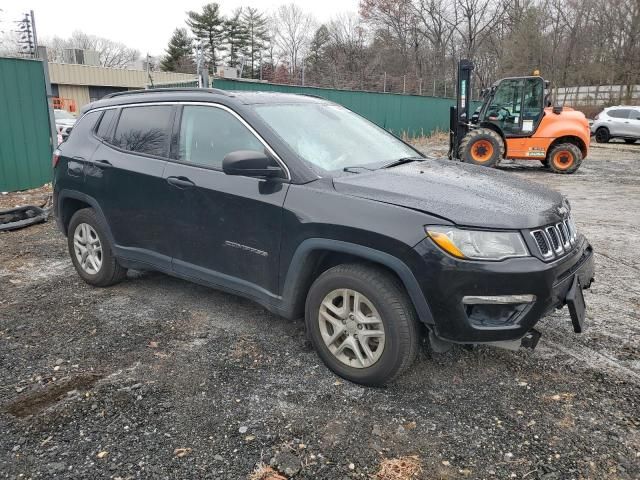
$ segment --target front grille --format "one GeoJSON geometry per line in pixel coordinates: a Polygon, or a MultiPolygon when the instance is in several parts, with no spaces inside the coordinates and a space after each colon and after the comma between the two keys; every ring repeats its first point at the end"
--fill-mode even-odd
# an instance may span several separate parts
{"type": "Polygon", "coordinates": [[[555,226],[551,226],[546,228],[546,230],[551,241],[551,243],[553,250],[557,252],[561,250],[561,247],[557,232],[555,226]]]}
{"type": "Polygon", "coordinates": [[[548,245],[544,234],[542,231],[538,230],[533,232],[534,239],[535,239],[539,249],[543,256],[546,256],[550,254],[550,250],[548,245]]]}
{"type": "Polygon", "coordinates": [[[555,225],[545,226],[530,232],[538,248],[539,253],[545,260],[549,260],[562,257],[564,254],[568,253],[572,246],[575,245],[577,238],[577,232],[575,226],[570,218],[569,218],[555,225]]]}

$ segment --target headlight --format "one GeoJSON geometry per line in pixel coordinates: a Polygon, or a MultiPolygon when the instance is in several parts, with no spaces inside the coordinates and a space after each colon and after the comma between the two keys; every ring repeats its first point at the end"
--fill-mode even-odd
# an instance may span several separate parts
{"type": "Polygon", "coordinates": [[[437,245],[448,253],[458,258],[477,260],[500,260],[513,257],[522,257],[530,255],[519,232],[501,232],[470,230],[466,230],[448,226],[427,226],[426,230],[428,235],[437,245]]]}

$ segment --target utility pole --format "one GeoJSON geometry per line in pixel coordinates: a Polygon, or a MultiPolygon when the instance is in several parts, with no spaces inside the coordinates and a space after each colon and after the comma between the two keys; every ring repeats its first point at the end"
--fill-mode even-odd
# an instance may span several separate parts
{"type": "Polygon", "coordinates": [[[403,94],[407,93],[406,92],[406,75],[403,75],[403,94]]]}
{"type": "Polygon", "coordinates": [[[16,22],[18,25],[18,30],[20,34],[18,43],[20,44],[23,52],[32,57],[36,58],[37,44],[34,33],[34,21],[33,10],[29,13],[25,13],[23,19],[16,22]]]}
{"type": "Polygon", "coordinates": [[[387,81],[387,74],[385,70],[384,75],[383,92],[386,93],[387,81]]]}

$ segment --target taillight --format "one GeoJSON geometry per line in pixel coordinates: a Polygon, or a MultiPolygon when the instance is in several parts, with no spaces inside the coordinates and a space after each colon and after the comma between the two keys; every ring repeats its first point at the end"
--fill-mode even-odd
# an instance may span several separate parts
{"type": "Polygon", "coordinates": [[[58,164],[60,157],[60,152],[57,148],[53,153],[52,160],[52,164],[53,168],[56,168],[58,164]]]}

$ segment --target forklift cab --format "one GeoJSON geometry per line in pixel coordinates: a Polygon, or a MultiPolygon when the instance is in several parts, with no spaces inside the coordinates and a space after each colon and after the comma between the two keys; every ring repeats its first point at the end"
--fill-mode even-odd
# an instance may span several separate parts
{"type": "Polygon", "coordinates": [[[544,104],[548,102],[546,92],[549,84],[539,76],[517,77],[503,79],[483,91],[483,103],[474,113],[471,117],[471,123],[481,125],[492,124],[499,128],[505,137],[529,136],[534,132],[544,113],[544,104]]]}

